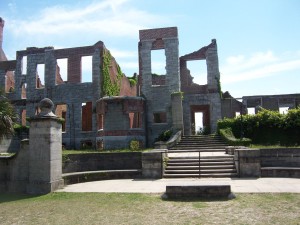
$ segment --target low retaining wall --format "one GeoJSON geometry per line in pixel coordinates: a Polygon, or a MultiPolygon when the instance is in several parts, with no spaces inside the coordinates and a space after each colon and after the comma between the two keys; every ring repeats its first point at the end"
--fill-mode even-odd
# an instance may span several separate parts
{"type": "Polygon", "coordinates": [[[243,149],[239,148],[233,150],[235,157],[236,167],[238,171],[240,177],[260,177],[258,176],[267,177],[289,177],[300,178],[300,148],[279,148],[257,149],[243,149]]]}
{"type": "Polygon", "coordinates": [[[264,177],[287,177],[300,178],[300,148],[287,148],[273,149],[269,148],[271,149],[261,149],[261,176],[264,177]]]}
{"type": "Polygon", "coordinates": [[[63,157],[63,165],[62,163],[63,174],[67,173],[87,171],[110,170],[115,170],[142,169],[142,152],[126,152],[124,153],[97,153],[75,154],[70,154],[63,157]]]}
{"type": "Polygon", "coordinates": [[[299,167],[300,169],[300,148],[281,148],[275,149],[269,148],[267,149],[262,149],[260,150],[261,154],[261,166],[264,167],[299,167]]]}
{"type": "Polygon", "coordinates": [[[129,179],[140,178],[141,176],[141,170],[105,170],[101,171],[91,171],[79,172],[69,173],[63,174],[64,184],[66,185],[78,183],[79,183],[102,180],[119,179],[129,179]]]}

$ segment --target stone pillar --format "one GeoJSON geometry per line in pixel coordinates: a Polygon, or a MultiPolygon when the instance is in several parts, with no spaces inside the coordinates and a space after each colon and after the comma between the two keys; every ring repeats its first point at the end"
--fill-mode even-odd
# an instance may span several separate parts
{"type": "Polygon", "coordinates": [[[45,98],[40,103],[41,113],[37,116],[32,118],[30,123],[29,144],[30,148],[29,157],[29,179],[27,188],[27,192],[31,194],[44,194],[55,191],[57,189],[63,186],[62,171],[62,135],[61,124],[56,116],[52,112],[54,104],[50,99],[45,98]]]}
{"type": "Polygon", "coordinates": [[[160,151],[153,150],[155,151],[146,152],[142,153],[142,176],[143,178],[154,179],[161,179],[163,175],[164,165],[164,159],[166,156],[166,150],[158,150],[160,151]]]}
{"type": "Polygon", "coordinates": [[[261,176],[261,172],[260,153],[260,149],[248,149],[244,148],[246,149],[235,149],[234,153],[235,157],[235,161],[237,162],[237,169],[240,177],[259,177],[261,176]]]}

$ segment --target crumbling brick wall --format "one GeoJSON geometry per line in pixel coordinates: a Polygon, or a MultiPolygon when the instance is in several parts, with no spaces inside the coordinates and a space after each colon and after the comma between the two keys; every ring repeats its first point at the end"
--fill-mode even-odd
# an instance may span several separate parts
{"type": "MultiPolygon", "coordinates": [[[[39,48],[31,47],[25,50],[17,52],[17,59],[5,62],[0,62],[0,86],[7,86],[5,78],[7,71],[14,71],[15,88],[13,92],[6,94],[15,106],[16,110],[20,116],[20,124],[21,122],[24,126],[26,122],[25,118],[36,115],[39,101],[46,97],[51,98],[58,108],[56,109],[66,121],[63,127],[64,131],[62,136],[63,144],[66,148],[80,149],[86,143],[92,143],[92,147],[96,147],[97,119],[96,110],[96,101],[102,97],[102,59],[103,51],[107,51],[102,41],[95,44],[96,45],[75,48],[59,49],[55,49],[52,47],[39,48]],[[82,82],[81,58],[85,56],[92,56],[92,82],[82,82]],[[67,59],[68,64],[67,75],[67,80],[63,81],[57,61],[59,59],[67,59]],[[45,64],[44,84],[40,81],[40,76],[37,72],[37,64],[45,64]],[[27,58],[26,71],[23,71],[23,60],[25,56],[27,58]]],[[[120,95],[127,95],[129,96],[136,95],[136,87],[131,85],[126,77],[123,77],[120,86],[120,95]]],[[[114,80],[117,63],[114,58],[111,69],[110,78],[114,80]]]]}

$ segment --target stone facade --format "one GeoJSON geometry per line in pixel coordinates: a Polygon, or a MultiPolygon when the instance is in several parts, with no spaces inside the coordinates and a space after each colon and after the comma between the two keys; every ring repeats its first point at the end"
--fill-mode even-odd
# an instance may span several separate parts
{"type": "MultiPolygon", "coordinates": [[[[138,33],[140,38],[139,45],[139,70],[140,76],[139,83],[141,87],[141,95],[145,98],[147,107],[146,118],[146,122],[147,126],[146,130],[148,143],[153,143],[160,133],[164,132],[165,130],[172,129],[173,125],[172,100],[171,94],[180,92],[180,82],[179,69],[178,32],[176,27],[170,27],[168,28],[142,30],[138,33]],[[164,77],[165,81],[164,84],[153,82],[153,78],[151,64],[151,50],[164,49],[166,58],[166,73],[164,77]]],[[[175,106],[180,107],[180,103],[175,106]]]]}
{"type": "Polygon", "coordinates": [[[139,141],[139,147],[142,148],[146,146],[145,129],[145,117],[144,113],[145,107],[144,98],[140,97],[127,97],[104,97],[97,101],[98,125],[99,125],[97,141],[97,145],[98,149],[121,149],[125,147],[129,147],[131,141],[139,141]]]}
{"type": "Polygon", "coordinates": [[[62,139],[64,147],[69,149],[90,148],[106,149],[119,148],[127,148],[131,140],[137,140],[145,147],[152,147],[156,139],[161,133],[167,130],[180,131],[185,135],[195,134],[195,113],[203,113],[203,126],[209,129],[213,134],[217,129],[217,120],[226,117],[235,117],[237,113],[247,113],[247,107],[261,107],[278,110],[279,107],[297,107],[299,103],[299,95],[263,96],[246,96],[239,101],[226,92],[221,98],[220,77],[217,47],[217,42],[213,38],[210,44],[192,53],[179,57],[178,29],[174,27],[140,30],[138,47],[139,61],[139,75],[136,74],[137,84],[132,84],[127,77],[121,74],[120,79],[120,67],[112,56],[108,71],[110,82],[119,82],[119,92],[118,96],[105,96],[110,94],[104,93],[106,79],[103,73],[105,55],[109,52],[101,41],[91,46],[62,49],[55,49],[51,47],[39,48],[31,47],[16,53],[16,60],[7,60],[2,48],[4,20],[0,17],[0,87],[4,87],[10,100],[14,104],[22,125],[28,124],[25,117],[31,117],[37,114],[39,101],[44,98],[50,98],[54,102],[56,114],[66,120],[62,125],[62,139]],[[194,83],[192,75],[187,66],[187,62],[193,60],[205,60],[207,67],[207,84],[201,85],[194,83]],[[158,75],[153,73],[151,52],[162,48],[165,52],[166,60],[165,64],[166,74],[158,75]],[[83,82],[82,65],[82,59],[85,55],[92,57],[91,78],[90,82],[83,82]],[[62,59],[67,59],[67,78],[63,81],[58,62],[62,59]],[[45,69],[44,81],[36,68],[42,63],[45,69]],[[138,107],[129,110],[125,108],[136,103],[138,107]]]}
{"type": "Polygon", "coordinates": [[[218,64],[217,44],[214,38],[211,43],[207,46],[203,47],[197,51],[180,57],[180,67],[181,85],[181,89],[184,94],[183,107],[184,129],[184,134],[189,135],[194,134],[195,130],[195,113],[199,112],[203,113],[203,126],[209,128],[211,132],[215,132],[217,129],[217,120],[221,119],[222,115],[221,110],[221,101],[219,85],[220,76],[218,64]],[[206,60],[207,68],[207,84],[203,85],[200,85],[193,82],[193,78],[190,71],[187,67],[187,61],[191,60],[206,60]]]}

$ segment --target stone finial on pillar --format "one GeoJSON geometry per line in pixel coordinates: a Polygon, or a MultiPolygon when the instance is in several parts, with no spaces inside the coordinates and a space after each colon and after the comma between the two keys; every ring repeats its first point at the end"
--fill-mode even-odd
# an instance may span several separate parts
{"type": "Polygon", "coordinates": [[[39,106],[39,107],[41,111],[38,115],[37,117],[54,117],[58,118],[57,117],[52,111],[54,109],[54,105],[50,98],[44,98],[44,99],[40,101],[39,106]]]}

